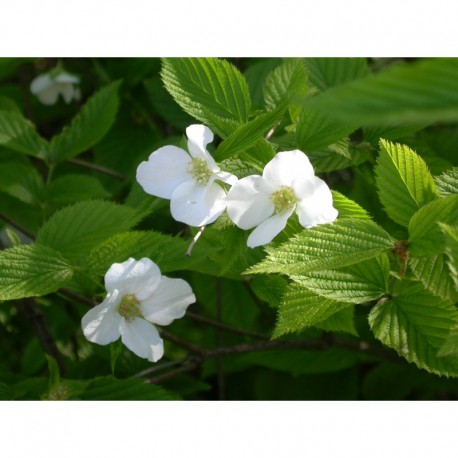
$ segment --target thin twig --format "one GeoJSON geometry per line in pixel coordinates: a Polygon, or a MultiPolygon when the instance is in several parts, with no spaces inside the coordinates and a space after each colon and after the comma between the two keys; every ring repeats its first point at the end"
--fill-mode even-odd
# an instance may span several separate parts
{"type": "Polygon", "coordinates": [[[41,345],[46,353],[53,357],[57,362],[61,375],[65,372],[64,360],[57,347],[53,337],[49,329],[44,316],[38,308],[34,300],[30,298],[25,298],[17,303],[17,307],[36,334],[41,345]]]}
{"type": "Polygon", "coordinates": [[[201,356],[205,354],[206,350],[198,346],[186,341],[163,329],[160,329],[159,332],[162,337],[167,340],[187,350],[193,354],[201,356]]]}
{"type": "Polygon", "coordinates": [[[200,322],[232,333],[241,335],[264,341],[270,341],[269,337],[254,332],[222,323],[203,316],[198,315],[194,313],[187,311],[185,316],[197,322],[200,322]]]}
{"type": "Polygon", "coordinates": [[[31,239],[34,240],[35,236],[30,232],[14,221],[6,215],[2,213],[0,213],[0,219],[1,219],[5,222],[19,231],[31,239]]]}
{"type": "Polygon", "coordinates": [[[155,384],[163,382],[172,378],[176,376],[196,369],[200,366],[200,362],[196,361],[190,361],[181,367],[168,372],[162,375],[157,376],[150,379],[146,380],[147,383],[155,384]]]}
{"type": "Polygon", "coordinates": [[[109,168],[80,159],[74,158],[68,160],[68,162],[89,169],[102,173],[120,180],[125,180],[127,176],[123,174],[109,168]]]}
{"type": "Polygon", "coordinates": [[[75,301],[87,306],[92,307],[93,307],[97,304],[92,300],[91,299],[79,294],[67,289],[63,288],[62,288],[57,292],[64,296],[75,301]]]}
{"type": "Polygon", "coordinates": [[[153,366],[143,370],[135,374],[134,373],[134,377],[142,377],[162,370],[167,368],[176,366],[182,364],[188,360],[188,358],[183,358],[178,360],[170,361],[156,365],[153,366]]]}

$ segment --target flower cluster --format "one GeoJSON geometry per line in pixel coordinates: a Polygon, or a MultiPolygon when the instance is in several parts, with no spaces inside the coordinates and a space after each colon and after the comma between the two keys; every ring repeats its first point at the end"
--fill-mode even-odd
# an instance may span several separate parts
{"type": "MultiPolygon", "coordinates": [[[[333,204],[331,191],[323,180],[315,176],[313,168],[307,156],[299,150],[280,152],[265,166],[262,175],[252,175],[239,179],[232,174],[221,170],[207,150],[207,146],[213,139],[213,133],[205,125],[191,125],[186,129],[188,152],[175,146],[165,146],[152,153],[149,158],[138,166],[136,178],[146,193],[170,200],[170,210],[174,219],[192,226],[200,227],[212,223],[226,210],[232,221],[243,230],[255,229],[249,234],[247,245],[252,248],[268,243],[284,229],[290,216],[296,211],[301,225],[306,228],[334,221],[338,213],[333,204]]],[[[104,301],[88,312],[82,319],[83,332],[88,340],[105,346],[121,337],[123,343],[133,352],[139,356],[155,362],[163,356],[163,341],[153,324],[163,326],[184,315],[187,307],[196,300],[189,284],[182,279],[171,279],[161,275],[158,266],[146,257],[138,261],[131,258],[120,264],[113,264],[105,275],[105,285],[108,293],[104,301]]]]}

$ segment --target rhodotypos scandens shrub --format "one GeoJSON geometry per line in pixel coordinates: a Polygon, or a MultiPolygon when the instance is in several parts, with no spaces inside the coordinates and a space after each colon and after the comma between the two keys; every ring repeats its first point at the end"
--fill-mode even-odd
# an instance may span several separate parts
{"type": "Polygon", "coordinates": [[[162,358],[164,351],[163,341],[153,323],[164,327],[176,319],[183,317],[188,306],[194,303],[196,299],[189,284],[181,279],[174,279],[162,276],[157,265],[147,258],[143,258],[138,261],[130,257],[126,262],[113,264],[105,275],[105,286],[108,294],[103,302],[90,310],[82,319],[82,326],[85,337],[92,342],[102,345],[106,345],[115,341],[120,337],[124,345],[139,357],[155,362],[162,358]]]}
{"type": "Polygon", "coordinates": [[[315,176],[313,168],[307,156],[299,150],[278,153],[265,167],[262,176],[255,175],[246,177],[238,181],[229,191],[227,199],[227,210],[230,217],[239,228],[246,229],[256,228],[250,235],[247,242],[249,247],[253,248],[268,243],[280,232],[285,228],[288,218],[296,211],[301,225],[306,228],[310,228],[320,224],[331,223],[337,218],[338,212],[333,206],[332,195],[329,188],[324,181],[315,176]]]}
{"type": "Polygon", "coordinates": [[[226,207],[226,192],[219,182],[230,184],[236,183],[237,179],[234,175],[221,170],[206,149],[207,144],[213,141],[213,133],[205,125],[191,125],[186,130],[189,153],[180,148],[171,145],[163,147],[152,153],[147,161],[142,162],[137,168],[137,180],[147,193],[170,200],[170,210],[174,219],[192,226],[202,226],[214,222],[224,211],[226,207]]]}

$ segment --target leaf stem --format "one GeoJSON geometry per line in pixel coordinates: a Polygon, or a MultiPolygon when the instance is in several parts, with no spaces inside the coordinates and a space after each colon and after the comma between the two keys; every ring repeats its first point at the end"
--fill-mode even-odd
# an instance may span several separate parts
{"type": "Polygon", "coordinates": [[[92,170],[102,173],[120,180],[126,180],[126,175],[118,172],[109,168],[80,159],[73,158],[66,161],[68,162],[92,170]]]}

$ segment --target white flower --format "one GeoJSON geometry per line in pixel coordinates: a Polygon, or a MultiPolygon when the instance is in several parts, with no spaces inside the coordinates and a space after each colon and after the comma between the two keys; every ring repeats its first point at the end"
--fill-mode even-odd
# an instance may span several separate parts
{"type": "Polygon", "coordinates": [[[307,156],[299,150],[280,152],[264,167],[263,176],[253,175],[240,179],[230,190],[227,197],[227,212],[234,223],[242,229],[246,230],[258,226],[249,236],[247,244],[252,248],[268,243],[285,228],[288,219],[295,210],[298,215],[300,224],[306,228],[310,228],[319,224],[330,223],[336,219],[338,212],[333,206],[332,194],[324,181],[314,175],[314,170],[307,156]]]}
{"type": "Polygon", "coordinates": [[[66,104],[70,103],[73,99],[78,100],[80,99],[80,91],[78,85],[80,81],[78,77],[70,74],[58,69],[56,69],[48,73],[37,76],[32,82],[30,86],[31,92],[45,105],[54,105],[61,94],[66,104]]]}
{"type": "Polygon", "coordinates": [[[116,340],[121,336],[122,342],[133,352],[140,357],[156,363],[163,355],[164,351],[163,342],[157,330],[151,323],[163,326],[168,325],[175,319],[183,317],[188,306],[194,303],[196,299],[189,284],[181,279],[172,279],[161,275],[159,268],[156,264],[147,258],[136,261],[133,257],[122,263],[115,263],[110,267],[105,276],[105,286],[108,293],[104,301],[90,310],[82,319],[82,327],[84,335],[89,341],[102,345],[106,345],[116,340]]]}
{"type": "Polygon", "coordinates": [[[192,226],[202,226],[214,222],[224,211],[226,207],[226,191],[215,181],[218,180],[231,185],[238,181],[235,176],[221,170],[206,149],[206,145],[213,141],[213,134],[208,127],[201,125],[191,125],[186,130],[189,154],[181,148],[169,145],[158,149],[150,155],[148,161],[144,161],[138,166],[136,176],[137,180],[146,193],[170,200],[170,210],[174,219],[192,226]]]}

